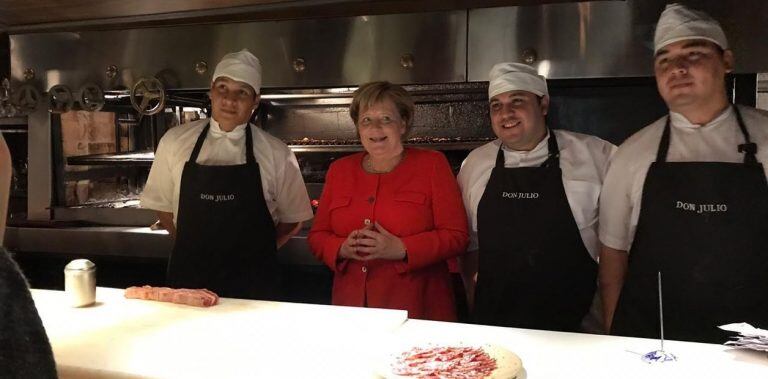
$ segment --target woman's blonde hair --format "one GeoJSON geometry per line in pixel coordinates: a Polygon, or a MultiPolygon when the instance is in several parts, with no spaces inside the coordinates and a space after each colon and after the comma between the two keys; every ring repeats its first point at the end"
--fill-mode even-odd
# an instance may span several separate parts
{"type": "Polygon", "coordinates": [[[379,102],[386,100],[391,100],[394,104],[400,116],[405,122],[405,135],[408,134],[414,111],[414,103],[407,91],[400,86],[386,81],[376,81],[361,85],[354,93],[352,102],[350,106],[350,116],[357,127],[360,112],[379,102]]]}

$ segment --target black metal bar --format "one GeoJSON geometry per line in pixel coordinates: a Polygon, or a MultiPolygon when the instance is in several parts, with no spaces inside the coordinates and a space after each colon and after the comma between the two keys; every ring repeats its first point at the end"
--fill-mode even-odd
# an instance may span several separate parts
{"type": "Polygon", "coordinates": [[[65,181],[91,180],[106,179],[113,179],[120,176],[125,176],[129,177],[137,175],[139,168],[135,166],[117,165],[112,165],[106,166],[106,162],[104,166],[96,168],[97,167],[91,167],[86,171],[74,171],[66,172],[64,177],[65,181]]]}
{"type": "Polygon", "coordinates": [[[52,157],[53,181],[53,191],[56,201],[55,205],[66,205],[65,165],[63,147],[62,122],[59,114],[51,114],[51,148],[53,151],[52,157]]]}
{"type": "Polygon", "coordinates": [[[10,78],[10,41],[8,33],[2,32],[0,35],[0,79],[5,78],[10,78]]]}
{"type": "Polygon", "coordinates": [[[67,164],[72,165],[116,165],[139,166],[150,166],[154,158],[154,153],[151,151],[135,151],[133,152],[129,152],[114,154],[101,154],[78,156],[72,156],[67,158],[67,164]]]}
{"type": "Polygon", "coordinates": [[[754,107],[757,105],[757,74],[735,74],[733,81],[733,97],[734,103],[754,107]]]}

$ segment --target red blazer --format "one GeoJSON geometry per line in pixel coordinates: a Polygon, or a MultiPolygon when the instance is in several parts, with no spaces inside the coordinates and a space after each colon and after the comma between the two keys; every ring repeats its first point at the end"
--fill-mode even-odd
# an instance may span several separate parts
{"type": "Polygon", "coordinates": [[[453,290],[446,260],[464,253],[468,243],[467,220],[457,182],[444,155],[435,151],[407,148],[404,158],[392,172],[384,174],[369,174],[362,169],[363,152],[336,160],[329,169],[318,209],[308,238],[312,252],[335,272],[332,299],[333,304],[407,310],[410,318],[452,321],[456,319],[453,290]],[[407,249],[407,261],[377,260],[362,262],[354,260],[337,259],[340,246],[352,230],[363,228],[365,219],[376,221],[393,234],[401,238],[407,249]]]}

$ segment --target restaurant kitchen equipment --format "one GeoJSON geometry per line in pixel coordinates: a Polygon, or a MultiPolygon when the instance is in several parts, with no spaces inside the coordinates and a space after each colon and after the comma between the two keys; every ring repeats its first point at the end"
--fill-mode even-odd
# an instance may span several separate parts
{"type": "MultiPolygon", "coordinates": [[[[328,165],[337,158],[362,149],[347,111],[352,93],[358,84],[376,79],[403,84],[416,99],[415,120],[408,144],[443,151],[456,171],[470,150],[493,139],[487,108],[487,74],[492,65],[503,60],[530,63],[548,78],[553,102],[547,119],[550,126],[597,135],[616,144],[667,111],[656,91],[652,68],[652,32],[665,1],[629,0],[533,4],[474,9],[447,9],[431,12],[367,15],[363,12],[342,17],[239,22],[227,22],[222,13],[210,12],[209,23],[153,27],[116,28],[93,21],[10,31],[11,95],[18,110],[12,120],[20,138],[5,138],[24,158],[14,157],[17,205],[5,240],[38,287],[57,287],[45,266],[83,255],[100,260],[100,275],[112,272],[105,285],[162,284],[165,262],[173,244],[165,232],[147,228],[157,220],[153,211],[139,208],[137,201],[153,158],[153,152],[165,130],[209,114],[207,93],[214,65],[225,53],[247,48],[261,59],[264,76],[262,98],[255,122],[288,144],[297,155],[311,198],[318,200],[328,165]]],[[[768,31],[761,22],[768,17],[768,3],[758,0],[741,1],[737,7],[715,0],[696,3],[720,20],[736,53],[736,74],[729,79],[730,96],[742,104],[755,105],[758,72],[768,71],[768,31]]],[[[330,272],[313,259],[306,245],[306,228],[281,249],[280,256],[293,273],[296,300],[325,302],[329,296],[330,272]]]]}

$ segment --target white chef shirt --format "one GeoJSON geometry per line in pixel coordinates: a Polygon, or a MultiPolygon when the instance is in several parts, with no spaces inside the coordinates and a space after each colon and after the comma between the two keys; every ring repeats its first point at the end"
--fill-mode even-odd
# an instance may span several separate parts
{"type": "MultiPolygon", "coordinates": [[[[197,139],[210,119],[210,127],[196,162],[205,165],[233,165],[245,163],[245,124],[240,125],[230,132],[222,131],[216,121],[212,118],[181,125],[168,130],[159,143],[150,173],[140,198],[142,207],[164,212],[173,212],[175,222],[178,210],[181,178],[185,163],[188,161],[197,139]]],[[[295,156],[283,142],[257,127],[252,127],[253,147],[256,160],[259,165],[264,195],[269,211],[275,223],[291,223],[304,221],[312,218],[313,214],[304,182],[295,156]]]]}
{"type": "MultiPolygon", "coordinates": [[[[620,146],[612,162],[604,184],[600,202],[600,225],[599,236],[603,244],[614,249],[630,251],[640,212],[643,186],[650,164],[655,161],[661,137],[667,117],[665,116],[631,136],[620,146]]],[[[692,124],[681,114],[670,112],[670,145],[667,157],[669,162],[698,161],[743,162],[744,154],[737,151],[737,145],[744,143],[744,138],[739,128],[732,107],[728,107],[717,118],[705,125],[692,124]]],[[[740,110],[752,142],[758,144],[757,160],[764,164],[768,161],[768,112],[748,107],[739,106],[740,110]]]]}
{"type": "MultiPolygon", "coordinates": [[[[597,137],[563,130],[554,130],[560,151],[560,165],[562,172],[564,189],[573,215],[584,243],[593,259],[597,260],[600,249],[597,233],[598,227],[598,201],[604,176],[608,168],[609,160],[617,147],[597,137]]],[[[463,163],[458,178],[471,230],[468,251],[478,250],[477,225],[477,212],[478,206],[496,162],[496,158],[501,141],[497,139],[472,151],[463,163]]],[[[548,158],[548,146],[549,134],[532,151],[515,151],[504,148],[505,167],[510,168],[540,166],[548,158]]]]}

